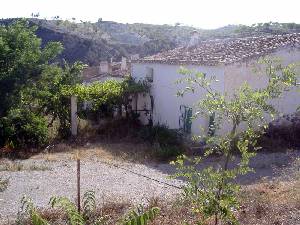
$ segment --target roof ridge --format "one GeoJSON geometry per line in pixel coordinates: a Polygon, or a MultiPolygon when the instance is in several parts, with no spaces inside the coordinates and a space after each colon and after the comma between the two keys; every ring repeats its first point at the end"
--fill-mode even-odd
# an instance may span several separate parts
{"type": "Polygon", "coordinates": [[[214,39],[203,41],[191,46],[183,46],[154,55],[145,57],[135,61],[138,62],[151,62],[175,64],[191,63],[194,64],[205,65],[228,64],[240,61],[255,56],[255,57],[264,55],[283,47],[290,45],[300,44],[300,33],[289,33],[287,34],[282,34],[264,35],[232,38],[220,39],[214,39]]]}

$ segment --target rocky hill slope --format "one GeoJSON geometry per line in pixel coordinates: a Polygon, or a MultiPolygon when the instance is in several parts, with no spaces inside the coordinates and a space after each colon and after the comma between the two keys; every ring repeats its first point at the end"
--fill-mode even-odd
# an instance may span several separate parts
{"type": "MultiPolygon", "coordinates": [[[[256,24],[252,26],[236,25],[229,25],[218,29],[210,30],[199,29],[179,24],[171,25],[157,25],[136,23],[134,24],[126,24],[109,21],[103,21],[100,19],[95,23],[81,21],[81,22],[70,21],[55,19],[57,20],[49,20],[34,18],[28,20],[38,26],[37,34],[45,44],[49,41],[60,41],[64,46],[64,50],[61,57],[70,62],[80,60],[90,65],[94,65],[98,64],[100,60],[108,60],[111,58],[118,60],[123,56],[129,56],[133,54],[139,54],[141,57],[154,54],[166,50],[181,46],[187,45],[191,36],[191,32],[197,31],[201,40],[220,38],[226,38],[252,36],[271,34],[276,34],[300,32],[300,24],[288,23],[271,23],[256,24]]],[[[7,24],[12,23],[15,19],[0,20],[0,24],[7,24]]]]}

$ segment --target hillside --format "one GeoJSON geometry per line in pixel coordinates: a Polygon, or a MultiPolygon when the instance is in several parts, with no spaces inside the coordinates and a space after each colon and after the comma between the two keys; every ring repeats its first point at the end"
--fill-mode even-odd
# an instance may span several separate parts
{"type": "MultiPolygon", "coordinates": [[[[132,54],[138,54],[142,57],[147,55],[151,55],[162,51],[185,45],[189,42],[191,32],[197,30],[201,40],[220,38],[224,38],[253,36],[271,34],[278,34],[300,32],[300,24],[290,23],[272,23],[256,24],[252,26],[238,25],[230,25],[220,28],[212,30],[197,29],[193,27],[185,26],[179,24],[173,25],[157,25],[137,23],[133,24],[126,24],[109,21],[103,21],[100,19],[95,23],[81,21],[80,23],[64,20],[46,20],[33,18],[29,19],[32,24],[38,25],[37,35],[46,43],[49,41],[61,41],[65,49],[60,57],[70,62],[80,60],[90,65],[94,65],[98,64],[100,60],[108,60],[113,57],[117,61],[123,56],[129,56],[132,54]]],[[[16,19],[0,20],[0,24],[7,24],[16,19]]]]}

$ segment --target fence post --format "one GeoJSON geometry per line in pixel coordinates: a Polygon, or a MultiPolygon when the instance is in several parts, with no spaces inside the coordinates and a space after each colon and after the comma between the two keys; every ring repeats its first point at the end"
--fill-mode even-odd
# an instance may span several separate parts
{"type": "Polygon", "coordinates": [[[79,214],[81,210],[81,206],[80,204],[81,200],[80,193],[81,190],[79,189],[81,189],[80,184],[80,159],[78,156],[77,161],[77,204],[79,214]]]}
{"type": "Polygon", "coordinates": [[[75,96],[71,96],[71,132],[72,136],[77,136],[78,119],[77,118],[77,97],[75,96]]]}

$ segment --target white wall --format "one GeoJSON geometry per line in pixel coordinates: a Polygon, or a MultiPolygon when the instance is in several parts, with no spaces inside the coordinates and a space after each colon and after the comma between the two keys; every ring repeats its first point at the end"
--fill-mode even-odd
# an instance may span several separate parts
{"type": "MultiPolygon", "coordinates": [[[[203,94],[200,90],[194,94],[190,93],[187,94],[183,97],[176,97],[177,91],[182,89],[187,85],[181,84],[175,84],[176,80],[185,77],[177,72],[181,66],[177,65],[158,64],[136,63],[132,63],[132,75],[136,80],[144,79],[146,74],[146,68],[149,67],[153,68],[153,81],[150,95],[151,94],[154,98],[154,103],[153,122],[168,125],[172,129],[179,129],[180,105],[185,105],[194,108],[194,104],[200,99],[203,94]]],[[[207,76],[212,75],[216,76],[218,80],[220,80],[216,86],[217,90],[224,91],[224,67],[215,67],[193,66],[189,66],[184,66],[190,69],[201,72],[206,73],[207,76]]],[[[199,134],[200,130],[200,126],[206,128],[208,127],[208,118],[200,118],[192,121],[192,134],[199,134]]],[[[143,106],[147,100],[143,99],[139,101],[139,107],[143,106]]],[[[142,120],[145,121],[144,115],[142,115],[142,120]]]]}
{"type": "MultiPolygon", "coordinates": [[[[265,70],[264,72],[263,66],[258,65],[256,60],[251,60],[250,62],[231,65],[225,67],[225,88],[226,92],[231,93],[242,84],[245,82],[249,83],[253,87],[264,87],[267,83],[268,79],[265,75],[265,70]],[[261,69],[260,72],[254,70],[255,67],[261,69]]],[[[289,91],[284,93],[281,97],[272,101],[272,103],[279,112],[285,114],[293,114],[300,105],[300,97],[299,86],[289,91]]],[[[293,63],[300,63],[300,50],[295,48],[291,49],[284,49],[275,53],[269,56],[272,57],[279,58],[282,62],[282,64],[287,65],[293,63]]],[[[297,73],[299,76],[300,72],[299,67],[298,68],[297,73]]]]}
{"type": "MultiPolygon", "coordinates": [[[[136,79],[144,79],[146,74],[146,68],[149,67],[153,68],[154,76],[151,90],[151,94],[154,98],[154,109],[153,122],[167,125],[173,129],[179,129],[179,123],[180,111],[179,109],[180,105],[184,105],[195,108],[194,105],[200,98],[204,94],[199,91],[194,94],[189,93],[182,98],[176,96],[177,91],[182,89],[186,86],[182,84],[180,85],[174,83],[183,76],[178,73],[179,65],[175,65],[144,63],[132,63],[132,76],[136,79]]],[[[215,66],[211,67],[207,66],[184,66],[193,70],[216,76],[219,81],[217,86],[215,88],[220,91],[229,93],[233,93],[233,91],[246,81],[253,87],[263,87],[267,82],[266,77],[260,76],[253,71],[255,65],[257,67],[257,59],[244,63],[237,63],[232,65],[222,66],[215,66]]],[[[273,101],[274,106],[281,112],[285,114],[290,114],[295,112],[300,105],[300,92],[295,89],[286,93],[279,99],[273,101]]],[[[282,58],[284,64],[300,62],[300,49],[287,49],[279,51],[270,56],[282,58]]],[[[200,118],[192,122],[192,134],[200,134],[200,127],[205,128],[207,132],[209,118],[200,118]]],[[[150,100],[149,96],[140,96],[138,104],[139,109],[142,109],[145,105],[150,109],[150,100]]],[[[221,132],[221,133],[225,132],[231,128],[225,124],[221,132]]],[[[147,123],[148,119],[145,115],[141,115],[141,120],[147,123]]]]}

